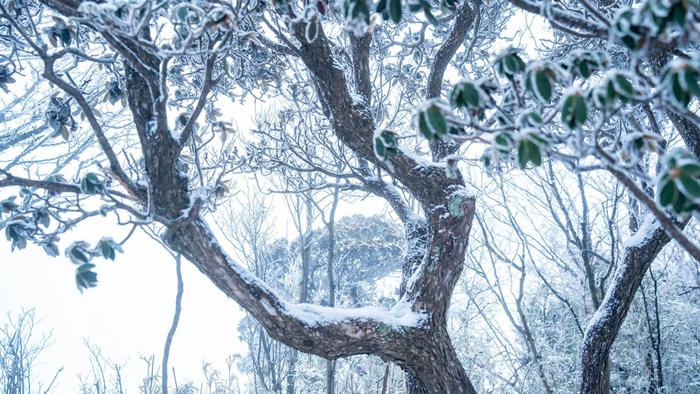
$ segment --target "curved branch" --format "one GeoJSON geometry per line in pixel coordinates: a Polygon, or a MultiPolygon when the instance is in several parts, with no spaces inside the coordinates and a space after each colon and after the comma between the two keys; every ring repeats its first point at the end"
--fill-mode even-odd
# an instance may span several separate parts
{"type": "Polygon", "coordinates": [[[166,338],[163,354],[161,371],[162,375],[161,383],[162,385],[162,393],[168,393],[168,363],[170,351],[174,336],[178,326],[182,307],[182,299],[184,291],[184,286],[181,269],[181,255],[177,254],[175,258],[176,267],[177,287],[175,302],[175,309],[172,322],[166,338]]]}
{"type": "MultiPolygon", "coordinates": [[[[428,78],[427,91],[427,98],[436,98],[441,96],[443,78],[448,65],[459,48],[463,43],[475,19],[476,12],[470,7],[468,0],[464,0],[462,4],[457,11],[455,20],[451,31],[447,38],[438,50],[435,56],[435,60],[432,64],[428,78]]],[[[451,140],[441,140],[443,139],[429,143],[432,155],[433,161],[439,161],[450,155],[455,153],[459,148],[461,144],[451,140]]],[[[481,0],[476,0],[477,6],[480,6],[481,0]]]]}
{"type": "Polygon", "coordinates": [[[165,242],[174,250],[184,256],[213,281],[218,288],[237,302],[260,322],[272,337],[301,351],[332,359],[359,354],[378,354],[395,359],[399,353],[405,354],[401,344],[406,342],[406,332],[419,331],[424,316],[400,305],[389,311],[378,308],[357,308],[351,309],[331,308],[308,304],[295,304],[284,301],[266,284],[229,258],[216,241],[207,224],[201,218],[195,218],[169,227],[164,236],[165,242]]]}
{"type": "Polygon", "coordinates": [[[428,78],[427,91],[427,98],[431,98],[440,97],[441,93],[443,77],[447,67],[455,54],[464,41],[474,21],[476,13],[470,6],[468,1],[464,0],[462,4],[457,11],[455,20],[451,31],[447,38],[435,54],[435,59],[431,67],[428,78]]]}

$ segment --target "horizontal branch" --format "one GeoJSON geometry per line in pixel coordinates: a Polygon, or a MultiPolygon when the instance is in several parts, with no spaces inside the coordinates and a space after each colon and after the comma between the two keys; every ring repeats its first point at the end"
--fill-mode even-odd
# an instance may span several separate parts
{"type": "Polygon", "coordinates": [[[75,184],[43,180],[33,180],[15,176],[3,171],[4,179],[0,179],[0,187],[9,187],[14,186],[19,187],[36,188],[61,193],[81,193],[80,185],[75,184]]]}

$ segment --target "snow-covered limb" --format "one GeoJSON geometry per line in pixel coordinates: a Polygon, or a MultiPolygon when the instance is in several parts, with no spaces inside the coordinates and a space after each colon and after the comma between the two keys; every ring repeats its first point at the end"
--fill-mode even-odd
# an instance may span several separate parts
{"type": "Polygon", "coordinates": [[[623,258],[618,267],[601,304],[588,324],[584,336],[582,348],[582,372],[581,393],[603,394],[606,368],[609,368],[609,353],[628,312],[637,291],[650,265],[661,250],[670,240],[663,227],[654,220],[652,215],[648,214],[639,230],[627,241],[623,258]]]}
{"type": "Polygon", "coordinates": [[[315,305],[290,303],[281,299],[273,289],[231,259],[222,249],[204,220],[198,219],[171,226],[164,237],[169,246],[192,262],[226,294],[237,302],[263,324],[270,335],[288,345],[303,351],[331,359],[357,354],[377,354],[394,360],[403,350],[401,344],[423,335],[428,326],[423,326],[430,318],[403,300],[390,310],[378,308],[365,308],[347,309],[323,307],[315,305]]]}

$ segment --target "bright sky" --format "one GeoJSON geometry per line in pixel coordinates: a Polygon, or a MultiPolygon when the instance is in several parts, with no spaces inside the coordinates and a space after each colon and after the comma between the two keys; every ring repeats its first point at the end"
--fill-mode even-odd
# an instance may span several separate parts
{"type": "MultiPolygon", "coordinates": [[[[126,244],[125,252],[113,262],[100,260],[98,264],[99,285],[82,294],[77,290],[74,280],[74,267],[65,257],[49,258],[37,246],[13,253],[9,253],[9,247],[4,241],[0,253],[0,314],[18,311],[22,308],[36,308],[36,315],[45,319],[37,326],[38,333],[53,330],[53,344],[40,359],[42,366],[36,372],[41,381],[48,381],[57,368],[64,367],[55,392],[77,392],[77,374],[86,374],[89,369],[88,352],[82,342],[86,338],[103,349],[103,354],[125,366],[123,372],[130,392],[136,392],[146,366],[138,357],[154,354],[160,364],[164,340],[172,319],[176,286],[175,266],[174,259],[157,243],[140,232],[126,244]]],[[[171,354],[171,364],[179,373],[178,381],[200,380],[202,363],[205,359],[222,369],[227,355],[246,351],[238,340],[236,327],[243,314],[242,310],[213,286],[193,265],[183,261],[183,275],[185,286],[182,316],[171,354]]],[[[106,231],[124,232],[106,223],[101,225],[84,226],[74,233],[84,236],[106,231]]]]}

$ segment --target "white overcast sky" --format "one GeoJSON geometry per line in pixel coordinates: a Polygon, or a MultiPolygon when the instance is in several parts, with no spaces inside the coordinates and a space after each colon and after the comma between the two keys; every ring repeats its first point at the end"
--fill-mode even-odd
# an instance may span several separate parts
{"type": "MultiPolygon", "coordinates": [[[[53,343],[40,359],[42,366],[37,372],[41,380],[46,381],[57,368],[63,367],[56,392],[77,392],[77,375],[88,371],[88,353],[83,344],[85,337],[102,348],[105,355],[125,365],[124,374],[131,392],[136,392],[145,364],[138,358],[142,355],[155,354],[158,361],[173,314],[176,279],[174,260],[160,245],[142,233],[138,233],[125,245],[125,252],[113,262],[99,259],[97,271],[99,276],[99,286],[82,294],[77,290],[74,279],[74,267],[66,257],[50,258],[35,246],[10,254],[8,244],[4,241],[0,253],[0,313],[17,312],[22,308],[36,308],[36,315],[45,319],[37,326],[38,332],[53,330],[53,343]]],[[[203,359],[222,367],[227,355],[246,351],[238,341],[237,324],[243,314],[239,307],[220,292],[193,265],[183,261],[183,276],[185,284],[182,316],[172,352],[171,365],[178,370],[178,381],[199,380],[203,359]]],[[[100,225],[80,226],[73,235],[89,238],[93,235],[107,232],[118,233],[125,230],[106,223],[100,225]]]]}

